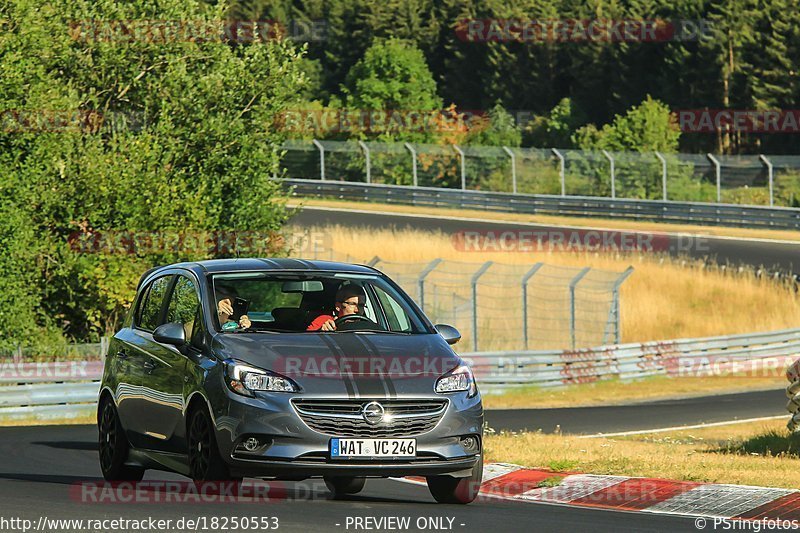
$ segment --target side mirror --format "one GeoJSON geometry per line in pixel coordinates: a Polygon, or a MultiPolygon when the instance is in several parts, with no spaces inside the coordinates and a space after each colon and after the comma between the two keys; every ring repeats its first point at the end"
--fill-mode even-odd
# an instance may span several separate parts
{"type": "Polygon", "coordinates": [[[186,344],[186,339],[184,327],[181,323],[174,322],[160,325],[153,331],[153,337],[156,342],[163,344],[173,345],[177,347],[180,347],[186,344]]]}
{"type": "Polygon", "coordinates": [[[434,326],[437,331],[445,340],[448,344],[452,345],[456,343],[461,339],[461,335],[459,331],[454,327],[449,325],[443,324],[438,324],[434,326]]]}

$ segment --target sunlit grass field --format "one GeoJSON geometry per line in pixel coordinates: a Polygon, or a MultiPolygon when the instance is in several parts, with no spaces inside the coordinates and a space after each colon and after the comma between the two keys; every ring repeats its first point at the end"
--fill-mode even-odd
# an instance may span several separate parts
{"type": "Polygon", "coordinates": [[[333,257],[363,263],[377,255],[386,261],[405,262],[428,262],[435,258],[481,263],[491,260],[499,263],[531,265],[536,262],[573,267],[586,267],[622,272],[630,265],[636,270],[621,287],[622,342],[633,342],[722,335],[797,327],[800,322],[800,299],[793,288],[768,279],[757,278],[750,273],[738,273],[706,268],[699,261],[681,260],[650,254],[630,254],[570,252],[470,252],[457,249],[450,235],[406,229],[373,229],[336,226],[321,228],[306,228],[310,232],[321,232],[326,245],[334,251],[333,257]]]}
{"type": "Polygon", "coordinates": [[[786,420],[775,420],[698,429],[614,438],[582,438],[555,434],[527,433],[486,435],[485,442],[487,461],[500,461],[557,471],[659,478],[702,482],[725,483],[788,488],[797,489],[800,484],[800,434],[790,434],[785,427],[786,420]]]}

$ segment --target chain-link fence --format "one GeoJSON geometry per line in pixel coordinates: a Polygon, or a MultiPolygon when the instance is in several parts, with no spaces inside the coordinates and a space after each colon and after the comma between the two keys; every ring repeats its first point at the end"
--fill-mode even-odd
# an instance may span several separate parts
{"type": "Polygon", "coordinates": [[[339,141],[294,140],[283,144],[283,165],[289,178],[320,179],[522,193],[743,204],[752,205],[800,206],[800,156],[725,156],[709,154],[664,154],[657,152],[618,152],[551,149],[339,141]]]}
{"type": "Polygon", "coordinates": [[[462,334],[460,351],[579,348],[620,342],[620,286],[633,271],[632,267],[621,273],[587,268],[557,266],[544,264],[514,265],[489,261],[482,263],[435,259],[429,262],[407,262],[387,261],[377,257],[359,257],[314,245],[304,253],[303,258],[333,260],[369,264],[389,275],[420,305],[433,322],[454,325],[462,334]]]}

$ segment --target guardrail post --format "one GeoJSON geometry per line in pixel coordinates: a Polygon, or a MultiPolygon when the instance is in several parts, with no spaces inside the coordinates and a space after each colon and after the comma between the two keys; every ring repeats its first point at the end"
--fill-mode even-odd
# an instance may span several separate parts
{"type": "Polygon", "coordinates": [[[320,178],[323,182],[325,179],[325,158],[324,147],[320,142],[313,138],[312,143],[319,149],[320,155],[320,178]]]}
{"type": "Polygon", "coordinates": [[[415,150],[407,141],[404,145],[409,151],[412,157],[412,166],[413,186],[416,187],[418,186],[417,161],[417,155],[415,150]]]}
{"type": "Polygon", "coordinates": [[[602,152],[609,161],[610,165],[611,187],[611,195],[612,199],[616,199],[615,176],[615,162],[613,158],[610,153],[606,150],[602,150],[602,152]]]}
{"type": "Polygon", "coordinates": [[[759,159],[764,163],[767,168],[768,172],[769,201],[770,208],[774,206],[774,198],[773,191],[774,179],[773,166],[771,162],[763,155],[759,155],[759,159]]]}
{"type": "Polygon", "coordinates": [[[556,149],[552,148],[552,152],[559,158],[560,164],[560,178],[561,192],[561,196],[566,196],[565,181],[565,159],[563,155],[556,149]]]}
{"type": "Polygon", "coordinates": [[[442,258],[436,258],[430,262],[420,274],[418,278],[419,302],[420,309],[424,309],[424,281],[428,274],[435,269],[438,264],[442,262],[442,258]]]}
{"type": "Polygon", "coordinates": [[[474,274],[471,279],[472,305],[472,318],[473,340],[473,350],[478,351],[478,337],[477,314],[477,283],[479,279],[488,269],[493,263],[492,261],[487,261],[474,274]]]}
{"type": "Polygon", "coordinates": [[[507,147],[503,146],[503,150],[509,155],[511,162],[512,184],[512,190],[513,194],[517,194],[517,184],[516,165],[516,161],[514,153],[507,147]]]}
{"type": "Polygon", "coordinates": [[[656,150],[655,155],[660,161],[662,165],[662,184],[663,200],[667,201],[668,197],[667,192],[667,162],[665,158],[656,150]]]}
{"type": "Polygon", "coordinates": [[[465,165],[465,154],[457,145],[453,144],[453,148],[457,151],[460,156],[460,163],[461,185],[461,189],[464,190],[466,189],[465,165]]]}
{"type": "Polygon", "coordinates": [[[721,203],[721,165],[719,161],[709,152],[706,157],[713,163],[715,167],[716,181],[717,199],[717,203],[721,203]]]}
{"type": "Polygon", "coordinates": [[[570,282],[569,286],[570,300],[570,329],[571,347],[574,351],[576,347],[576,317],[575,294],[576,286],[580,281],[591,269],[591,267],[586,267],[579,272],[570,282]]]}
{"type": "MultiPolygon", "coordinates": [[[[620,311],[619,288],[624,281],[633,273],[634,268],[630,265],[616,280],[612,288],[612,306],[609,312],[610,315],[613,314],[613,320],[615,325],[614,344],[620,344],[621,340],[621,320],[620,311]]],[[[604,334],[603,344],[606,344],[607,330],[604,334]]],[[[612,322],[610,317],[608,322],[612,322]]]]}
{"type": "Polygon", "coordinates": [[[372,267],[376,266],[375,265],[381,261],[381,259],[380,257],[376,255],[368,262],[367,261],[367,266],[372,267]]]}
{"type": "Polygon", "coordinates": [[[365,157],[365,163],[366,183],[369,184],[371,183],[371,171],[370,152],[368,146],[362,141],[358,141],[359,146],[361,147],[364,153],[365,157]]]}
{"type": "Polygon", "coordinates": [[[533,266],[523,277],[521,281],[522,295],[522,319],[523,341],[523,349],[528,351],[528,316],[527,293],[527,286],[530,279],[544,264],[540,262],[533,265],[533,266]]]}

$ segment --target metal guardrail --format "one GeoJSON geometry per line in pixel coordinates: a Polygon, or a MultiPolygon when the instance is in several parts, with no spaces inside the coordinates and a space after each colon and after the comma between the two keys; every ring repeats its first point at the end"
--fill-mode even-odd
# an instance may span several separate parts
{"type": "MultiPolygon", "coordinates": [[[[781,373],[788,367],[787,375],[791,383],[787,390],[790,400],[788,407],[794,418],[788,423],[791,430],[800,425],[800,359],[800,329],[715,337],[614,345],[575,350],[463,353],[462,357],[471,364],[482,390],[490,394],[523,386],[545,388],[592,383],[608,379],[630,380],[659,375],[677,378],[686,376],[703,377],[740,374],[760,376],[781,373]]],[[[102,374],[102,361],[80,362],[38,364],[24,363],[3,365],[0,370],[0,423],[21,419],[34,420],[61,419],[93,414],[102,374]]]]}
{"type": "Polygon", "coordinates": [[[516,193],[573,195],[717,203],[733,203],[746,205],[793,206],[797,196],[797,179],[800,175],[800,156],[774,155],[725,155],[682,153],[639,152],[445,144],[426,144],[405,142],[345,141],[306,139],[290,139],[281,144],[281,165],[288,178],[313,178],[399,185],[417,185],[516,193]]]}
{"type": "Polygon", "coordinates": [[[472,366],[478,380],[484,388],[495,392],[519,386],[554,387],[594,382],[613,378],[627,380],[659,375],[675,377],[708,377],[739,374],[767,376],[784,371],[800,354],[800,328],[771,332],[704,338],[615,345],[575,350],[503,352],[485,352],[462,354],[472,366]]]}
{"type": "Polygon", "coordinates": [[[72,419],[84,416],[90,416],[95,412],[100,380],[103,372],[103,361],[66,361],[50,363],[4,362],[0,367],[0,424],[23,420],[34,420],[38,421],[72,419]]]}
{"type": "Polygon", "coordinates": [[[453,189],[375,184],[325,180],[284,179],[278,181],[293,189],[294,196],[330,197],[338,199],[433,207],[443,207],[529,214],[608,218],[676,223],[693,223],[705,225],[799,230],[800,226],[800,209],[788,208],[646,200],[614,199],[598,197],[521,194],[453,189]]]}

